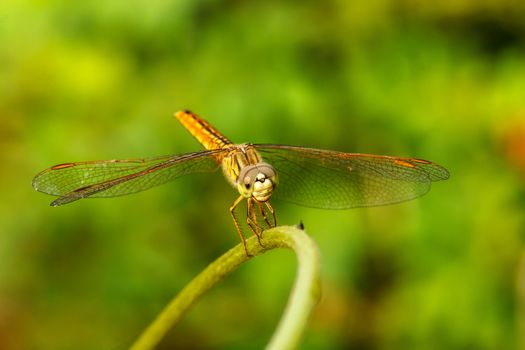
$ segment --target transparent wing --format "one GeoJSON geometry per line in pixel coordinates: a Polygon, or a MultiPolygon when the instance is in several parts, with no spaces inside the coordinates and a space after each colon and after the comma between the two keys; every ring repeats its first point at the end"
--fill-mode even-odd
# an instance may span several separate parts
{"type": "Polygon", "coordinates": [[[223,150],[212,150],[185,154],[176,156],[168,156],[142,159],[91,161],[59,164],[45,170],[36,175],[33,181],[33,187],[38,191],[60,197],[50,204],[54,206],[65,204],[86,197],[108,197],[125,195],[145,190],[191,173],[204,172],[211,172],[217,170],[219,166],[217,158],[223,150]]]}
{"type": "Polygon", "coordinates": [[[273,197],[304,206],[329,209],[343,209],[383,205],[401,202],[413,199],[427,193],[433,181],[446,180],[449,176],[448,171],[441,166],[421,159],[346,153],[291,146],[277,145],[254,145],[264,160],[274,167],[280,180],[273,197]]]}

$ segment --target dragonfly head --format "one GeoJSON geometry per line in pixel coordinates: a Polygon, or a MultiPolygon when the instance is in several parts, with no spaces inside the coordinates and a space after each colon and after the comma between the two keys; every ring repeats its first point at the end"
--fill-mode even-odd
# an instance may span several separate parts
{"type": "Polygon", "coordinates": [[[237,183],[238,190],[243,197],[248,198],[252,197],[259,202],[265,202],[269,200],[278,182],[277,174],[276,173],[272,166],[266,163],[257,163],[259,164],[245,166],[241,171],[237,183]]]}

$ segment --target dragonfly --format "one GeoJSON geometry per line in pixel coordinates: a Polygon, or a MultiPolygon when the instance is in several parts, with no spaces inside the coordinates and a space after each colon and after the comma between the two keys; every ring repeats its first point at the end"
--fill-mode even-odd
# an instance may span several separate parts
{"type": "Polygon", "coordinates": [[[59,206],[85,198],[122,196],[152,188],[189,174],[215,172],[221,168],[226,178],[239,194],[229,209],[234,225],[248,255],[246,243],[236,211],[241,201],[246,200],[246,224],[254,235],[260,240],[264,230],[277,225],[275,211],[270,202],[271,197],[304,206],[325,209],[345,209],[393,204],[415,199],[428,192],[433,182],[449,179],[449,173],[445,168],[435,163],[422,159],[342,152],[312,148],[274,144],[234,144],[209,123],[189,110],[176,112],[175,116],[181,123],[206,150],[197,152],[148,158],[73,162],[58,164],[42,171],[35,176],[32,183],[35,190],[59,197],[52,202],[50,206],[59,206]]]}

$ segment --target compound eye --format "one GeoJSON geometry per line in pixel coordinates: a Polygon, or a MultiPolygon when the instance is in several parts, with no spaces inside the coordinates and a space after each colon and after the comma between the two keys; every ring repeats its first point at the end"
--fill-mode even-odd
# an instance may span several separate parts
{"type": "Polygon", "coordinates": [[[274,168],[270,165],[265,163],[262,163],[262,164],[258,166],[260,173],[266,177],[264,178],[274,178],[276,175],[274,168]]]}
{"type": "Polygon", "coordinates": [[[246,176],[243,181],[244,181],[244,185],[246,189],[250,189],[251,185],[251,178],[248,176],[246,176]]]}

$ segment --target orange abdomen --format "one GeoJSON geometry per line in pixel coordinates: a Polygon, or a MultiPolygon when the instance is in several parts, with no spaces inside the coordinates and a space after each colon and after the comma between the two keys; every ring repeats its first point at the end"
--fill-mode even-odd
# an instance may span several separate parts
{"type": "Polygon", "coordinates": [[[193,113],[186,110],[177,112],[175,116],[188,131],[208,150],[220,149],[225,147],[233,143],[224,136],[210,124],[193,113]]]}

